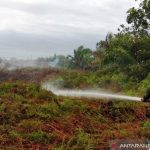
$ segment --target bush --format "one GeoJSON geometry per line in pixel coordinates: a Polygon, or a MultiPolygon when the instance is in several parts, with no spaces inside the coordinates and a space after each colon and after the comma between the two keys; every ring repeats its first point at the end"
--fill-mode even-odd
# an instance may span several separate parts
{"type": "Polygon", "coordinates": [[[31,83],[25,83],[21,81],[17,81],[13,83],[1,83],[0,86],[0,92],[1,98],[13,100],[20,102],[24,102],[26,98],[27,99],[31,99],[35,98],[33,99],[46,100],[53,100],[57,97],[51,92],[41,88],[39,84],[31,83]]]}
{"type": "Polygon", "coordinates": [[[145,94],[146,91],[149,86],[150,88],[150,74],[146,77],[148,78],[146,78],[140,82],[138,90],[141,94],[141,95],[145,94]]]}
{"type": "Polygon", "coordinates": [[[79,111],[86,112],[87,108],[87,105],[77,100],[73,101],[75,100],[67,99],[65,99],[61,105],[60,109],[64,112],[69,112],[67,113],[74,112],[78,112],[79,111]]]}
{"type": "Polygon", "coordinates": [[[150,138],[150,121],[145,121],[147,122],[143,122],[141,126],[143,127],[141,127],[142,131],[141,131],[144,136],[148,138],[150,138]]]}
{"type": "Polygon", "coordinates": [[[51,119],[57,117],[59,117],[61,115],[60,111],[58,107],[55,103],[45,103],[47,104],[35,105],[30,105],[30,107],[28,109],[28,116],[33,117],[35,117],[43,120],[47,119],[51,119]]]}
{"type": "Polygon", "coordinates": [[[52,117],[59,117],[61,114],[59,109],[55,103],[51,103],[47,104],[44,104],[40,106],[39,111],[40,112],[43,114],[48,115],[52,117]]]}
{"type": "Polygon", "coordinates": [[[92,142],[88,134],[84,132],[81,128],[78,128],[76,131],[76,133],[74,137],[68,142],[68,147],[74,149],[79,149],[77,148],[84,149],[90,149],[92,146],[92,142]]]}
{"type": "Polygon", "coordinates": [[[40,130],[42,125],[42,122],[38,120],[24,120],[19,123],[19,128],[21,128],[26,132],[31,132],[40,130]]]}
{"type": "Polygon", "coordinates": [[[11,130],[9,133],[9,137],[13,140],[19,139],[22,138],[21,134],[14,130],[11,130]]]}
{"type": "Polygon", "coordinates": [[[54,94],[52,92],[42,89],[36,94],[36,98],[42,100],[54,100],[56,98],[54,94]]]}
{"type": "Polygon", "coordinates": [[[72,150],[70,149],[74,150],[81,149],[86,150],[91,149],[93,148],[93,144],[92,141],[87,133],[84,132],[81,128],[77,128],[76,131],[75,135],[66,143],[63,141],[61,146],[59,148],[55,148],[52,150],[62,150],[66,149],[67,150],[72,150]]]}
{"type": "Polygon", "coordinates": [[[48,143],[48,137],[46,133],[41,131],[36,131],[38,132],[33,132],[27,135],[27,139],[30,141],[32,141],[36,143],[45,143],[43,144],[48,143]]]}
{"type": "Polygon", "coordinates": [[[132,121],[136,119],[136,112],[135,112],[136,110],[134,109],[138,107],[138,103],[134,102],[125,102],[117,101],[119,102],[114,102],[112,106],[109,110],[109,113],[112,118],[117,121],[125,122],[132,121]]]}
{"type": "Polygon", "coordinates": [[[18,81],[11,83],[12,82],[8,83],[10,82],[6,83],[1,83],[0,86],[0,91],[1,95],[5,95],[10,93],[11,94],[15,94],[21,96],[25,98],[31,98],[35,97],[38,92],[39,92],[40,88],[41,87],[37,84],[30,83],[26,83],[19,81],[18,81]]]}
{"type": "Polygon", "coordinates": [[[0,112],[4,112],[5,108],[5,105],[4,104],[0,104],[0,112]]]}
{"type": "Polygon", "coordinates": [[[63,87],[66,88],[70,88],[68,89],[73,88],[83,88],[89,86],[89,85],[88,81],[89,77],[82,73],[78,72],[69,72],[71,73],[64,74],[62,77],[62,78],[64,82],[63,83],[63,87]]]}

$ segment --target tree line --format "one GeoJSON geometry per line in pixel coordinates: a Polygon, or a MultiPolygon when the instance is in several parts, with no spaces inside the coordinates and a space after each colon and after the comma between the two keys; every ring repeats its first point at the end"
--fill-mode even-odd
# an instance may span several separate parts
{"type": "Polygon", "coordinates": [[[150,0],[142,0],[140,3],[138,8],[132,7],[134,8],[130,8],[127,12],[127,19],[128,26],[122,25],[118,28],[118,33],[114,35],[112,33],[108,33],[105,40],[103,40],[99,41],[96,45],[96,50],[92,50],[83,46],[81,46],[74,50],[74,54],[72,56],[70,55],[66,56],[68,57],[62,56],[54,56],[59,58],[59,65],[64,67],[73,69],[90,70],[94,71],[99,70],[107,69],[108,71],[121,72],[136,79],[137,80],[141,80],[145,78],[148,74],[150,71],[150,0]]]}

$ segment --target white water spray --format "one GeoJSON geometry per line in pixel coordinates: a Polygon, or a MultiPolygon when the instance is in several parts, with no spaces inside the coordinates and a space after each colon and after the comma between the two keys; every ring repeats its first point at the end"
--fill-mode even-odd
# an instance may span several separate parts
{"type": "Polygon", "coordinates": [[[79,97],[94,98],[98,99],[99,98],[115,99],[124,100],[137,101],[141,101],[141,98],[139,97],[135,97],[123,95],[116,94],[112,94],[105,92],[98,91],[88,90],[69,90],[63,89],[65,90],[59,89],[55,87],[50,84],[44,84],[43,87],[44,88],[51,91],[56,95],[61,96],[79,97]]]}

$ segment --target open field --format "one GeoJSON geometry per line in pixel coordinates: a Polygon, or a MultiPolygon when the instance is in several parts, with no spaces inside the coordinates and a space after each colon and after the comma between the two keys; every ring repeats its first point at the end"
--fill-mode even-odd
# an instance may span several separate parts
{"type": "Polygon", "coordinates": [[[0,145],[1,149],[10,149],[12,150],[29,148],[37,150],[39,149],[46,150],[44,149],[61,150],[76,150],[80,149],[84,150],[93,149],[102,150],[109,147],[109,141],[116,139],[146,139],[150,138],[150,104],[148,103],[124,101],[111,101],[107,99],[99,99],[97,100],[89,98],[73,98],[58,96],[41,88],[40,84],[42,80],[59,77],[66,71],[47,69],[41,70],[36,69],[34,70],[26,69],[28,70],[23,70],[4,72],[6,76],[1,76],[0,91],[0,145]]]}

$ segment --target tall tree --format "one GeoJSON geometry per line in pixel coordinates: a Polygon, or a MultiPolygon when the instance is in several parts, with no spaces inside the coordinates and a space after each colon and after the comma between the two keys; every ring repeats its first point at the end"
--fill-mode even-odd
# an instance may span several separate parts
{"type": "Polygon", "coordinates": [[[73,67],[74,68],[85,69],[89,68],[91,63],[94,58],[92,57],[94,57],[92,53],[92,50],[88,49],[90,48],[85,48],[82,46],[78,47],[78,48],[74,50],[74,55],[72,56],[69,55],[68,58],[70,60],[72,68],[73,67]]]}
{"type": "Polygon", "coordinates": [[[130,24],[131,24],[133,31],[136,35],[137,33],[144,34],[142,33],[147,34],[148,34],[150,30],[150,0],[142,0],[141,3],[140,3],[138,8],[133,7],[128,10],[127,13],[128,14],[127,19],[127,23],[130,24]]]}

